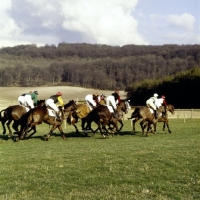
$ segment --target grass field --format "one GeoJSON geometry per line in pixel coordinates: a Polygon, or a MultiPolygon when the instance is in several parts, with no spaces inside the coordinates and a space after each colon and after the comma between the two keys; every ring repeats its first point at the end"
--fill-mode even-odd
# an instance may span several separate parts
{"type": "Polygon", "coordinates": [[[130,199],[175,200],[187,200],[200,199],[200,166],[199,162],[200,154],[199,140],[200,132],[200,123],[199,119],[188,119],[185,124],[182,119],[174,119],[170,120],[171,135],[162,131],[162,124],[158,122],[157,135],[150,134],[146,137],[142,136],[140,128],[137,123],[136,130],[136,134],[132,135],[130,121],[124,121],[125,124],[121,132],[116,136],[102,139],[99,133],[94,135],[89,133],[90,137],[83,137],[84,134],[76,135],[72,126],[67,125],[65,130],[68,140],[62,140],[57,131],[48,141],[44,141],[40,138],[49,131],[49,126],[45,124],[37,126],[38,131],[34,138],[17,142],[17,143],[1,135],[0,140],[0,160],[1,164],[0,171],[0,199],[46,200],[93,199],[103,199],[115,200],[130,199]]]}

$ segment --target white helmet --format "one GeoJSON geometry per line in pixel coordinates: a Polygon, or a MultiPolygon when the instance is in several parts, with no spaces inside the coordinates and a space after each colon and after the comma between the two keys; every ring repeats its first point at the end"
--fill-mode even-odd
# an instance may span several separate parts
{"type": "Polygon", "coordinates": [[[154,93],[154,97],[158,97],[158,94],[156,93],[154,93]]]}

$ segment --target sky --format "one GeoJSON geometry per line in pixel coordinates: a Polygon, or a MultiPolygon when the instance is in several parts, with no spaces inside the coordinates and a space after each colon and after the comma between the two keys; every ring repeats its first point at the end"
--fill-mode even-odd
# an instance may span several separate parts
{"type": "Polygon", "coordinates": [[[121,46],[129,44],[142,45],[153,45],[176,44],[180,45],[193,44],[200,44],[200,0],[111,0],[101,1],[103,0],[13,0],[1,1],[0,12],[0,48],[5,47],[11,47],[19,45],[34,44],[38,46],[53,45],[57,46],[60,43],[79,43],[104,44],[114,46],[121,46]]]}

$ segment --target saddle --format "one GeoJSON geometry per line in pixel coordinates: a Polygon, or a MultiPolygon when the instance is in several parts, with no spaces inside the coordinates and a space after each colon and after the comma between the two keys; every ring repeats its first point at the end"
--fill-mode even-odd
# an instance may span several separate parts
{"type": "MultiPolygon", "coordinates": [[[[56,117],[56,113],[55,110],[48,106],[47,107],[47,108],[49,116],[51,116],[56,117]]],[[[60,116],[60,111],[59,114],[60,116]]]]}

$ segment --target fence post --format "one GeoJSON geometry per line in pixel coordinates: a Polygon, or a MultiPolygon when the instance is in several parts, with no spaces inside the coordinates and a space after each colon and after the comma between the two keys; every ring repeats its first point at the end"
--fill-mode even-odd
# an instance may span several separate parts
{"type": "Polygon", "coordinates": [[[185,109],[184,111],[184,124],[185,122],[185,109]]]}

